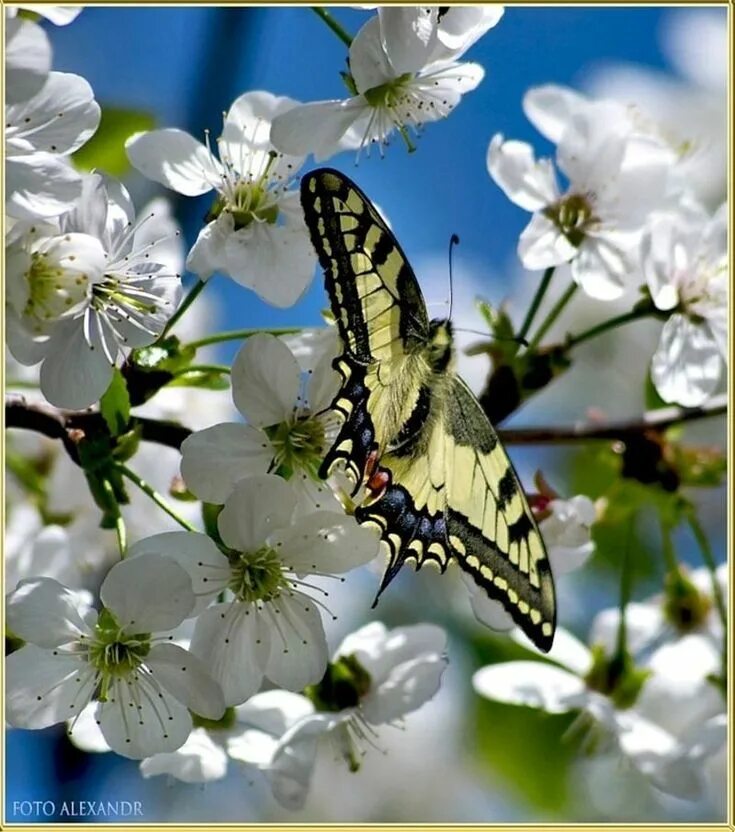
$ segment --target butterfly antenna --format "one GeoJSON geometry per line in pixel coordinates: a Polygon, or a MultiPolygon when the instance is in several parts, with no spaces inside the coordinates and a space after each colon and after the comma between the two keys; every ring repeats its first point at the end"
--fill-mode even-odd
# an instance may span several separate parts
{"type": "Polygon", "coordinates": [[[453,250],[454,246],[459,244],[460,240],[457,234],[453,233],[450,238],[448,260],[449,258],[449,305],[448,318],[450,321],[452,317],[453,299],[453,250]]]}

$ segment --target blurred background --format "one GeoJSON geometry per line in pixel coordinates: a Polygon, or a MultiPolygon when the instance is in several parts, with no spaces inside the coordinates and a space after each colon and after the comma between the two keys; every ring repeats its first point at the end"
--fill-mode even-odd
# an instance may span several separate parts
{"type": "MultiPolygon", "coordinates": [[[[142,779],[136,764],[110,754],[86,755],[69,745],[62,730],[7,732],[7,800],[141,800],[145,821],[498,822],[508,821],[703,820],[719,817],[723,807],[716,798],[693,804],[657,796],[631,771],[602,769],[593,759],[579,760],[578,746],[566,733],[574,718],[481,701],[470,689],[471,672],[483,664],[520,657],[521,649],[476,624],[461,586],[450,578],[405,570],[377,609],[389,626],[426,620],[443,624],[450,634],[450,665],[438,697],[406,721],[406,732],[385,729],[380,740],[388,755],[369,754],[359,776],[350,775],[325,749],[306,808],[295,815],[277,807],[264,784],[231,766],[227,779],[204,787],[142,779]]],[[[692,176],[705,203],[714,208],[725,196],[726,13],[724,9],[610,8],[508,8],[502,20],[466,56],[484,66],[487,76],[446,121],[429,125],[412,155],[396,140],[383,158],[344,154],[329,161],[354,178],[388,217],[420,279],[432,315],[443,315],[448,295],[448,240],[456,232],[462,241],[455,253],[455,326],[482,327],[473,301],[507,302],[511,315],[521,318],[541,275],[522,272],[514,248],[529,215],[509,202],[486,174],[487,144],[494,133],[531,142],[541,156],[554,150],[524,118],[520,102],[529,86],[552,82],[640,103],[674,130],[694,125],[702,139],[692,176]]],[[[345,47],[309,8],[91,7],[67,28],[47,27],[54,49],[53,69],[79,73],[89,80],[104,111],[100,136],[81,152],[127,184],[138,206],[165,191],[126,166],[117,139],[138,128],[179,127],[202,139],[206,127],[218,136],[223,113],[240,93],[258,88],[304,101],[344,96],[345,47]]],[[[577,350],[573,370],[548,387],[508,421],[514,425],[566,425],[585,419],[590,412],[611,418],[633,418],[643,410],[647,362],[659,337],[656,323],[636,323],[577,350]]],[[[320,278],[293,309],[276,310],[220,275],[206,288],[202,329],[318,325],[326,302],[320,278]]],[[[621,542],[612,528],[597,530],[598,551],[588,565],[560,586],[560,622],[584,639],[594,613],[616,603],[621,542]]],[[[509,448],[524,483],[540,468],[559,493],[601,496],[610,480],[605,448],[570,446],[509,448]]],[[[376,577],[367,573],[350,584],[335,606],[340,619],[330,632],[331,645],[369,618],[376,577]]],[[[640,523],[635,542],[635,598],[660,590],[661,565],[655,529],[640,523]]],[[[692,494],[720,560],[725,558],[725,491],[707,487],[692,494]]],[[[562,324],[549,337],[579,330],[614,314],[618,307],[593,303],[579,293],[562,324]]],[[[212,198],[184,199],[168,193],[190,247],[212,198]]],[[[692,440],[725,447],[725,419],[709,420],[687,429],[692,440]]],[[[489,370],[486,357],[461,359],[462,372],[477,390],[489,370]]],[[[354,35],[371,12],[335,7],[332,14],[354,35]]],[[[682,559],[697,563],[693,542],[684,535],[677,542],[682,559]]],[[[238,345],[228,344],[219,357],[229,361],[238,345]]],[[[64,821],[39,815],[23,821],[64,821]]]]}

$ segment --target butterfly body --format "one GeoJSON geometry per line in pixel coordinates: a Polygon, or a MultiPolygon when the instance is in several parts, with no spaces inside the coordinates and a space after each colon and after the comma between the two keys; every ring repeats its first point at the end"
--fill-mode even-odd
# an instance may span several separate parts
{"type": "Polygon", "coordinates": [[[355,493],[365,483],[370,497],[354,511],[357,521],[378,526],[390,559],[378,594],[384,590],[405,562],[433,563],[443,572],[453,559],[492,597],[502,602],[511,615],[542,650],[550,648],[555,624],[554,587],[542,540],[508,457],[474,395],[455,372],[451,321],[429,320],[418,283],[395,237],[365,195],[342,173],[322,168],[303,177],[301,191],[303,209],[321,265],[343,348],[334,365],[343,382],[332,406],[343,422],[319,473],[326,477],[340,464],[355,483],[355,493]]]}

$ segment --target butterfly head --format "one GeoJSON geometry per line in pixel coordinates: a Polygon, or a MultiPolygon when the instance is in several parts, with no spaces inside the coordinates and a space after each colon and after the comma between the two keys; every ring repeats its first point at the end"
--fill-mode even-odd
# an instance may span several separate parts
{"type": "Polygon", "coordinates": [[[430,323],[427,357],[430,366],[435,373],[441,373],[445,372],[451,361],[453,353],[453,338],[451,321],[447,319],[433,319],[430,323]]]}

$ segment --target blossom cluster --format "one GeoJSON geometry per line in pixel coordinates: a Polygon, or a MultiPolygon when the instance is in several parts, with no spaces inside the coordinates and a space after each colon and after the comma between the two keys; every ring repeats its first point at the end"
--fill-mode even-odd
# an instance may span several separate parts
{"type": "MultiPolygon", "coordinates": [[[[298,199],[298,176],[309,155],[318,162],[346,151],[365,163],[373,145],[382,157],[397,136],[412,152],[423,130],[444,118],[483,81],[484,68],[464,55],[503,19],[502,6],[372,9],[347,49],[346,98],[303,103],[262,90],[245,91],[231,103],[215,143],[170,126],[127,136],[124,153],[137,173],[185,197],[211,198],[203,224],[187,253],[166,199],[155,199],[137,211],[125,185],[103,172],[78,170],[74,156],[96,133],[102,112],[87,80],[54,70],[46,24],[71,25],[80,9],[18,5],[6,18],[6,325],[10,384],[23,389],[24,403],[64,420],[63,441],[15,433],[8,439],[10,473],[6,534],[7,722],[14,728],[39,729],[63,723],[71,741],[86,752],[112,752],[139,761],[143,778],[166,774],[190,783],[223,779],[234,763],[261,776],[277,802],[292,811],[305,805],[324,734],[351,772],[389,726],[397,727],[438,693],[450,658],[446,631],[432,622],[389,627],[374,619],[347,633],[333,610],[382,554],[377,529],[356,522],[354,497],[340,470],[324,480],[319,468],[341,427],[332,404],[341,383],[333,365],[341,349],[335,326],[299,330],[294,334],[250,330],[230,366],[200,363],[211,345],[230,336],[211,335],[212,309],[197,295],[214,275],[226,276],[274,308],[293,307],[311,285],[317,263],[298,199]],[[181,276],[188,271],[199,280],[184,300],[181,276]]],[[[727,205],[706,206],[689,178],[687,150],[645,112],[617,101],[546,84],[525,93],[523,111],[542,136],[556,146],[555,160],[537,159],[530,145],[495,134],[486,149],[488,174],[512,202],[533,215],[517,244],[523,267],[564,276],[600,305],[642,294],[629,317],[651,317],[664,323],[649,375],[662,400],[688,407],[702,406],[721,386],[727,344],[727,205]]],[[[588,647],[560,627],[552,651],[542,660],[502,607],[462,574],[474,622],[510,636],[529,656],[476,670],[473,689],[486,698],[558,713],[576,711],[587,749],[630,762],[658,792],[697,800],[725,749],[723,598],[728,594],[724,569],[689,572],[671,568],[663,595],[598,613],[588,647]]],[[[572,577],[594,555],[593,528],[609,509],[604,500],[557,494],[540,473],[527,496],[545,543],[558,590],[576,592],[572,577]]],[[[528,332],[511,340],[514,360],[528,332]]]]}

